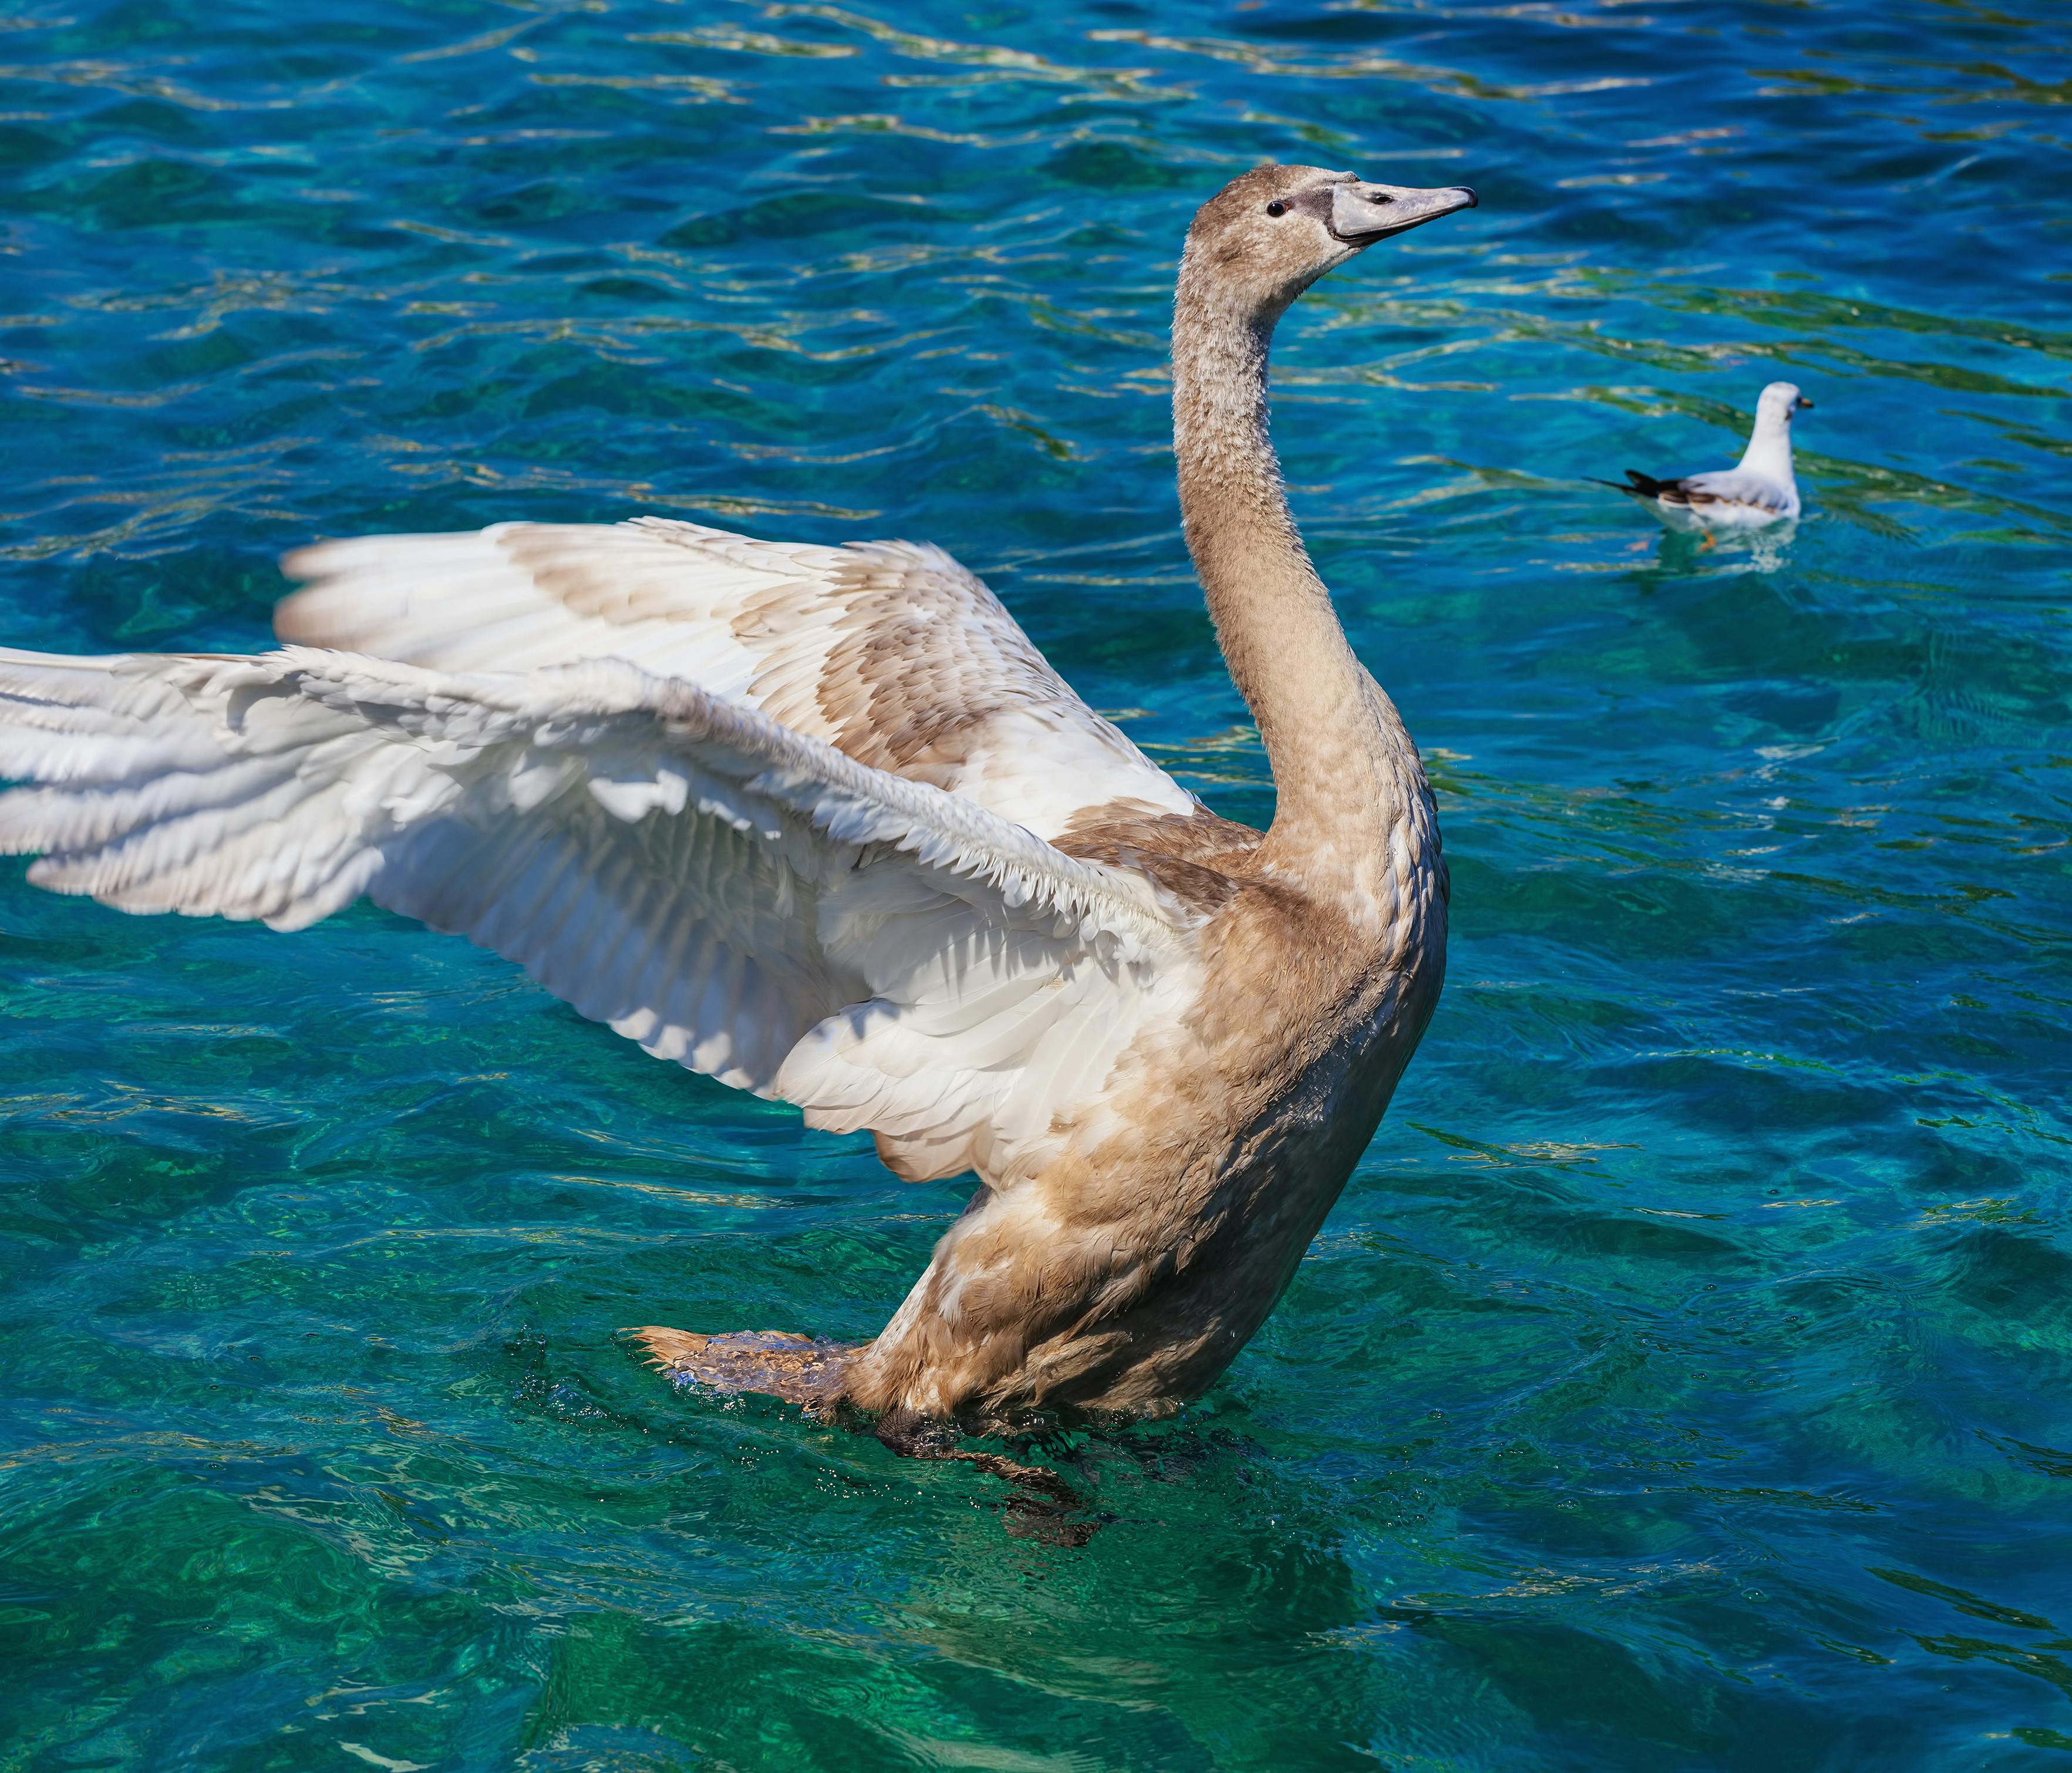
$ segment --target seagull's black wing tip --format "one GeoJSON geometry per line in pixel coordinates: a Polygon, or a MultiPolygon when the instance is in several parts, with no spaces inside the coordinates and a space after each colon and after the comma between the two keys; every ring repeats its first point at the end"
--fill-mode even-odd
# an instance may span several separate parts
{"type": "Polygon", "coordinates": [[[1706,500],[1708,496],[1694,492],[1689,476],[1667,479],[1654,477],[1631,469],[1624,470],[1629,484],[1622,488],[1637,498],[1684,505],[1706,500]]]}
{"type": "Polygon", "coordinates": [[[1591,483],[1603,485],[1638,499],[1655,499],[1666,492],[1673,492],[1681,483],[1660,480],[1630,469],[1626,471],[1626,482],[1620,483],[1593,476],[1585,477],[1591,483]]]}

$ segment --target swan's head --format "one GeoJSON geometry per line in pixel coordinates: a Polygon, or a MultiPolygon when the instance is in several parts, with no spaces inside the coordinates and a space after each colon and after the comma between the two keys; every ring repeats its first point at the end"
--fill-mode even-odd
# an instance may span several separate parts
{"type": "Polygon", "coordinates": [[[1779,429],[1787,429],[1793,413],[1811,408],[1814,403],[1804,396],[1797,385],[1783,381],[1767,384],[1759,397],[1757,413],[1758,424],[1779,429]]]}
{"type": "Polygon", "coordinates": [[[1368,183],[1348,172],[1269,163],[1256,167],[1227,186],[1198,210],[1188,233],[1182,280],[1198,283],[1202,294],[1240,306],[1269,326],[1309,284],[1371,245],[1453,212],[1477,205],[1476,194],[1466,187],[1421,189],[1368,183]]]}

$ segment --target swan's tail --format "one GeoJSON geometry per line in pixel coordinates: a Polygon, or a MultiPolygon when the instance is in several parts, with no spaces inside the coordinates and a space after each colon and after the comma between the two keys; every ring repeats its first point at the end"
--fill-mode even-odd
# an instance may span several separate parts
{"type": "Polygon", "coordinates": [[[868,1344],[844,1344],[785,1332],[739,1332],[711,1336],[652,1325],[624,1331],[649,1363],[675,1382],[726,1394],[751,1392],[772,1396],[871,1432],[888,1450],[902,1457],[968,1462],[1018,1488],[1007,1501],[1009,1532],[1064,1545],[1083,1545],[1097,1528],[1100,1521],[1084,1518],[1087,1500],[1054,1471],[958,1446],[959,1431],[953,1423],[916,1418],[902,1411],[890,1411],[871,1424],[839,1408],[845,1369],[868,1344]]]}
{"type": "Polygon", "coordinates": [[[860,1347],[785,1332],[745,1332],[709,1335],[650,1325],[626,1331],[648,1363],[677,1383],[698,1385],[722,1393],[757,1392],[810,1408],[828,1409],[837,1401],[848,1366],[860,1347]]]}

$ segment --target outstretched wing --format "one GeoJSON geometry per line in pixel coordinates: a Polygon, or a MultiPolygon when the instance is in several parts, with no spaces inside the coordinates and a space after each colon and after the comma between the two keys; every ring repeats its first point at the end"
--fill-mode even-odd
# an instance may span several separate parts
{"type": "Polygon", "coordinates": [[[1141,874],[1071,857],[981,807],[866,765],[697,686],[606,660],[516,674],[450,675],[352,655],[292,648],[261,656],[171,656],[70,659],[0,650],[0,776],[35,784],[0,796],[0,851],[42,853],[31,880],[134,911],[183,911],[302,928],[365,894],[380,904],[517,960],[549,990],[662,1056],[737,1086],[796,1102],[816,1126],[875,1129],[887,1162],[912,1179],[978,1170],[990,1180],[1087,1098],[1148,1014],[1167,1013],[1194,975],[1189,921],[1141,874]]]}
{"type": "Polygon", "coordinates": [[[1108,818],[1198,812],[1198,803],[1070,689],[985,584],[940,549],[892,541],[825,546],[767,542],[687,522],[644,517],[618,525],[501,524],[477,533],[374,537],[324,543],[287,557],[283,570],[310,585],[281,604],[275,626],[282,640],[349,650],[446,671],[520,670],[618,656],[750,705],[867,765],[954,792],[1049,838],[1097,808],[1108,818]]]}

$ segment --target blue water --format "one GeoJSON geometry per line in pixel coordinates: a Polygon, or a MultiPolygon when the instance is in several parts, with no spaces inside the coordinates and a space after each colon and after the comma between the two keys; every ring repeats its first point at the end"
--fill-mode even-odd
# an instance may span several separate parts
{"type": "Polygon", "coordinates": [[[1272,788],[1191,585],[1170,480],[1163,348],[1170,274],[1191,206],[1262,156],[1481,190],[1483,207],[1374,252],[1307,297],[1282,330],[1276,423],[1300,517],[1355,639],[1433,760],[1455,890],[1448,993],[1387,1122],[1276,1316],[1209,1397],[1178,1423],[1026,1448],[1078,1487],[1092,1536],[1044,1531],[983,1471],[909,1461],[771,1402],[673,1396],[612,1339],[629,1323],[874,1331],[960,1205],[959,1187],[894,1183],[867,1149],[641,1055],[481,952],[361,907],[304,935],[118,915],[0,882],[0,1769],[1069,1770],[2012,1769],[2072,1765],[2072,11],[2041,0],[1067,5],[26,0],[1,21],[0,639],[60,651],[262,645],[279,550],[316,535],[674,512],[781,537],[930,538],[982,571],[1068,676],[1222,812],[1264,821],[1272,788]],[[1787,376],[1818,402],[1799,429],[1809,517],[1781,550],[1695,548],[1584,477],[1729,462],[1762,384],[1787,376]]]}

